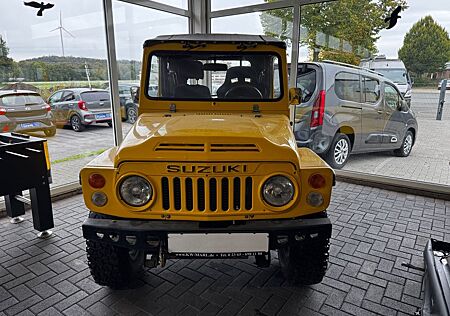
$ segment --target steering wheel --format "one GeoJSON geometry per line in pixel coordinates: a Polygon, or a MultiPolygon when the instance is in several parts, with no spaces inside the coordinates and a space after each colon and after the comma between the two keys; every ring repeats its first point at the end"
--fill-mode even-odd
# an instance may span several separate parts
{"type": "Polygon", "coordinates": [[[263,98],[262,94],[259,89],[251,85],[239,85],[231,88],[226,92],[224,97],[230,99],[261,99],[263,98]]]}

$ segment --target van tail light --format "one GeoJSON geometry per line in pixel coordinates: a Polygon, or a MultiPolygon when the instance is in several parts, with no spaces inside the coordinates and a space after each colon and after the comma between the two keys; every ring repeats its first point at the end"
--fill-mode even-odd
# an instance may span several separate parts
{"type": "Polygon", "coordinates": [[[324,114],[325,102],[326,94],[325,90],[321,90],[318,97],[315,102],[312,109],[311,116],[311,120],[310,127],[314,127],[321,126],[323,123],[324,114]]]}
{"type": "Polygon", "coordinates": [[[5,115],[6,113],[6,109],[1,107],[0,108],[0,115],[5,115]]]}
{"type": "Polygon", "coordinates": [[[47,104],[45,106],[46,111],[49,112],[51,111],[51,106],[47,104]]]}
{"type": "Polygon", "coordinates": [[[86,106],[86,102],[81,100],[79,102],[78,100],[78,105],[79,109],[87,111],[88,110],[86,106]]]}

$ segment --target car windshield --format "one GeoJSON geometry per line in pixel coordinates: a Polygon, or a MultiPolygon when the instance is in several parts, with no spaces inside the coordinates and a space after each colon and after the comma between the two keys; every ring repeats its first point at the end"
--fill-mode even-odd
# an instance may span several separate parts
{"type": "Polygon", "coordinates": [[[13,107],[16,106],[20,106],[31,105],[40,104],[44,103],[43,99],[38,95],[33,95],[29,94],[31,95],[11,95],[3,96],[1,99],[1,103],[5,106],[13,107]]]}
{"type": "Polygon", "coordinates": [[[147,94],[150,98],[167,99],[176,99],[219,100],[223,99],[228,101],[245,99],[247,101],[267,101],[281,98],[283,93],[279,69],[280,59],[277,55],[269,53],[248,53],[244,52],[216,53],[157,52],[150,56],[150,66],[148,72],[147,94]]]}
{"type": "Polygon", "coordinates": [[[394,83],[399,84],[407,84],[407,75],[405,70],[403,69],[377,69],[374,71],[376,71],[382,74],[387,78],[393,81],[394,83]]]}

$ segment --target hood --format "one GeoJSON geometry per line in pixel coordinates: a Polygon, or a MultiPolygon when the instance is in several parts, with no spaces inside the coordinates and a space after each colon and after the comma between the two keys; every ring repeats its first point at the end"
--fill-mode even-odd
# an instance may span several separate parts
{"type": "Polygon", "coordinates": [[[241,160],[250,161],[297,161],[296,141],[289,127],[289,119],[283,115],[269,115],[197,113],[192,114],[174,113],[169,114],[157,113],[142,114],[130,131],[117,151],[115,166],[125,161],[153,161],[157,160],[166,161],[237,161],[241,160]]]}

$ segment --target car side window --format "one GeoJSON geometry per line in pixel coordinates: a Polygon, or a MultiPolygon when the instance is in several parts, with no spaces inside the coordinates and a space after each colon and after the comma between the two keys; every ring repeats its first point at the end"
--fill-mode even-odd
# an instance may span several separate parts
{"type": "Polygon", "coordinates": [[[374,104],[378,102],[380,98],[380,82],[376,79],[364,76],[363,77],[363,85],[364,89],[363,90],[364,102],[366,103],[370,103],[374,104]]]}
{"type": "Polygon", "coordinates": [[[64,91],[59,91],[52,95],[49,99],[49,103],[51,103],[60,102],[63,92],[64,91]]]}
{"type": "Polygon", "coordinates": [[[399,97],[399,96],[396,89],[388,84],[386,84],[384,90],[384,94],[385,102],[386,106],[390,108],[391,110],[396,111],[398,107],[399,97]]]}
{"type": "Polygon", "coordinates": [[[360,82],[359,75],[345,72],[341,72],[335,75],[335,92],[338,97],[342,100],[357,102],[361,102],[360,90],[360,82]]]}
{"type": "Polygon", "coordinates": [[[61,100],[62,102],[75,100],[75,96],[73,92],[71,91],[65,91],[61,100]]]}

